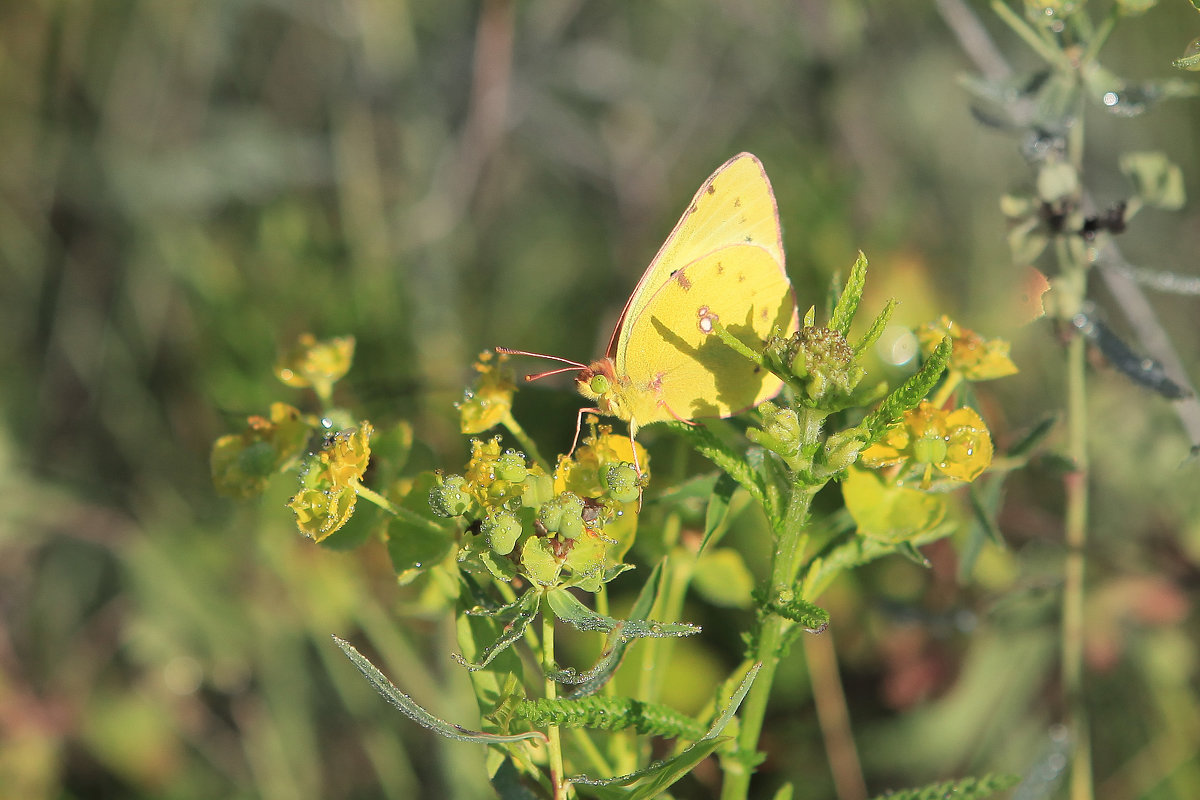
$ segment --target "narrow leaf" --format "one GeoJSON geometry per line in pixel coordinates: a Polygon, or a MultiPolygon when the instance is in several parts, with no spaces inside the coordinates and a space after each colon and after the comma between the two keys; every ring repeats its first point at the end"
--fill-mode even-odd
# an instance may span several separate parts
{"type": "Polygon", "coordinates": [[[520,638],[538,613],[539,605],[539,595],[537,590],[531,588],[519,601],[518,611],[512,620],[505,624],[499,637],[481,652],[479,662],[471,662],[459,654],[453,654],[454,659],[463,666],[472,671],[484,668],[497,656],[520,638]]]}
{"type": "Polygon", "coordinates": [[[731,498],[738,484],[728,473],[722,473],[713,488],[706,510],[704,535],[698,553],[703,553],[711,538],[724,521],[729,509],[731,498]]]}
{"type": "Polygon", "coordinates": [[[539,730],[507,735],[492,734],[471,730],[436,717],[394,686],[373,664],[350,644],[335,635],[334,641],[381,695],[387,701],[415,722],[449,739],[466,742],[488,744],[534,739],[549,740],[539,730]]]}
{"type": "MultiPolygon", "coordinates": [[[[578,688],[571,695],[571,699],[579,699],[599,692],[610,679],[620,664],[632,639],[620,635],[614,636],[610,633],[605,649],[596,665],[583,675],[578,688]]],[[[662,581],[663,561],[660,561],[654,568],[643,585],[628,616],[633,620],[643,620],[647,618],[657,600],[662,581]]]]}
{"type": "Polygon", "coordinates": [[[829,327],[839,332],[845,336],[848,332],[862,297],[864,288],[868,263],[865,255],[860,251],[842,292],[833,311],[829,327]]]}
{"type": "Polygon", "coordinates": [[[619,620],[600,614],[588,608],[571,593],[564,589],[553,589],[546,594],[548,604],[557,617],[581,631],[588,632],[599,631],[608,633],[620,626],[620,635],[627,639],[640,638],[656,638],[692,635],[701,631],[701,627],[687,623],[664,623],[651,620],[619,620]]]}
{"type": "Polygon", "coordinates": [[[877,342],[886,328],[899,301],[890,298],[885,307],[875,319],[871,326],[858,343],[853,346],[854,356],[859,356],[877,342]]]}
{"type": "Polygon", "coordinates": [[[627,785],[646,780],[637,786],[634,792],[626,796],[628,800],[648,800],[658,796],[691,770],[725,741],[720,736],[739,708],[762,664],[756,664],[748,673],[724,709],[717,717],[705,735],[675,757],[653,764],[642,770],[609,779],[592,779],[583,775],[571,777],[570,782],[600,787],[627,785]]]}
{"type": "Polygon", "coordinates": [[[904,412],[916,407],[935,386],[945,370],[952,352],[952,345],[949,338],[944,338],[926,360],[918,372],[911,376],[895,390],[889,394],[875,411],[868,415],[863,424],[869,432],[873,441],[881,436],[892,423],[899,419],[904,412]]]}

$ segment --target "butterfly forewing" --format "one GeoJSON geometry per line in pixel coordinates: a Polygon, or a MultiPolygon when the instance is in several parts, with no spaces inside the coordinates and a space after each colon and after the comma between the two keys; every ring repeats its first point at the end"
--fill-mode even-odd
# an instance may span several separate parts
{"type": "Polygon", "coordinates": [[[718,168],[700,188],[632,293],[610,340],[607,356],[620,360],[628,339],[629,322],[637,317],[655,294],[670,278],[672,273],[723,247],[747,244],[758,245],[773,259],[776,271],[786,279],[781,233],[775,198],[761,161],[749,153],[740,153],[718,168]]]}

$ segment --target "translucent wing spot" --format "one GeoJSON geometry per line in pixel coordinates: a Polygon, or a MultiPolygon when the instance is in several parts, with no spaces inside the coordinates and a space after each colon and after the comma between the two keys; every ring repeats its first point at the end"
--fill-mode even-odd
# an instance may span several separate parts
{"type": "Polygon", "coordinates": [[[698,323],[698,329],[705,334],[709,334],[712,332],[714,323],[720,320],[718,315],[712,312],[708,306],[702,306],[697,309],[698,323]]]}

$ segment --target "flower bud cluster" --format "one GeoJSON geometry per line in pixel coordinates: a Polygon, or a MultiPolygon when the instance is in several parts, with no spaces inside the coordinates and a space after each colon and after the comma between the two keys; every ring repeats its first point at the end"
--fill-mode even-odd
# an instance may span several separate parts
{"type": "MultiPolygon", "coordinates": [[[[502,450],[498,436],[487,442],[474,440],[472,456],[463,475],[439,475],[429,494],[430,507],[437,516],[465,519],[468,529],[479,534],[467,541],[459,555],[465,566],[475,560],[499,578],[509,580],[518,572],[540,585],[557,585],[564,570],[571,575],[570,584],[598,590],[607,566],[607,550],[615,541],[604,534],[607,525],[626,514],[625,504],[636,502],[640,493],[640,478],[631,463],[594,461],[589,468],[579,469],[582,463],[563,457],[554,478],[527,462],[525,455],[512,449],[502,450]]],[[[595,458],[595,448],[580,447],[580,457],[595,458]]]]}
{"type": "Polygon", "coordinates": [[[783,373],[789,373],[801,381],[809,401],[815,404],[827,399],[849,396],[866,373],[857,363],[854,351],[842,333],[834,329],[808,325],[785,339],[777,338],[768,343],[767,354],[783,373]]]}

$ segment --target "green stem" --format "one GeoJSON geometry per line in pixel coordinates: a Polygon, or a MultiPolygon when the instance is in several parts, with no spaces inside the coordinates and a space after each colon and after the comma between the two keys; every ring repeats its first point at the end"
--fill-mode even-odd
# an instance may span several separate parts
{"type": "Polygon", "coordinates": [[[1083,684],[1083,672],[1085,577],[1085,555],[1088,513],[1088,475],[1086,384],[1086,339],[1077,335],[1069,344],[1067,353],[1068,387],[1068,454],[1076,467],[1066,478],[1065,540],[1067,549],[1064,571],[1064,590],[1062,618],[1062,678],[1067,710],[1067,723],[1073,745],[1070,790],[1071,800],[1090,800],[1093,796],[1091,756],[1083,684]]]}
{"type": "Polygon", "coordinates": [[[1057,49],[1030,26],[1002,0],[993,0],[992,7],[994,13],[1004,21],[1026,44],[1037,53],[1050,65],[1060,69],[1070,69],[1070,65],[1061,50],[1057,49]]]}
{"type": "MultiPolygon", "coordinates": [[[[763,665],[743,706],[735,756],[724,761],[725,779],[721,796],[722,800],[743,800],[747,797],[753,770],[752,762],[757,749],[774,680],[780,659],[780,646],[787,629],[792,623],[773,613],[763,621],[754,658],[763,665]]],[[[773,559],[770,592],[770,598],[787,597],[792,593],[800,560],[807,538],[805,525],[816,488],[798,483],[793,485],[787,508],[779,532],[779,544],[773,559]]]]}
{"type": "Polygon", "coordinates": [[[540,465],[548,474],[553,474],[553,467],[542,457],[533,440],[523,429],[510,412],[501,422],[536,465],[540,465]]]}
{"type": "Polygon", "coordinates": [[[354,488],[358,496],[375,504],[389,513],[404,520],[409,523],[440,534],[444,533],[444,528],[435,522],[408,509],[396,505],[382,495],[361,484],[356,484],[354,488]]]}
{"type": "MultiPolygon", "coordinates": [[[[544,695],[549,701],[557,698],[557,684],[549,675],[555,669],[554,642],[554,615],[543,609],[542,618],[542,656],[543,672],[546,673],[544,695]]],[[[546,730],[549,740],[549,764],[555,800],[561,800],[565,795],[565,790],[561,744],[561,734],[559,726],[553,725],[546,730]]]]}

